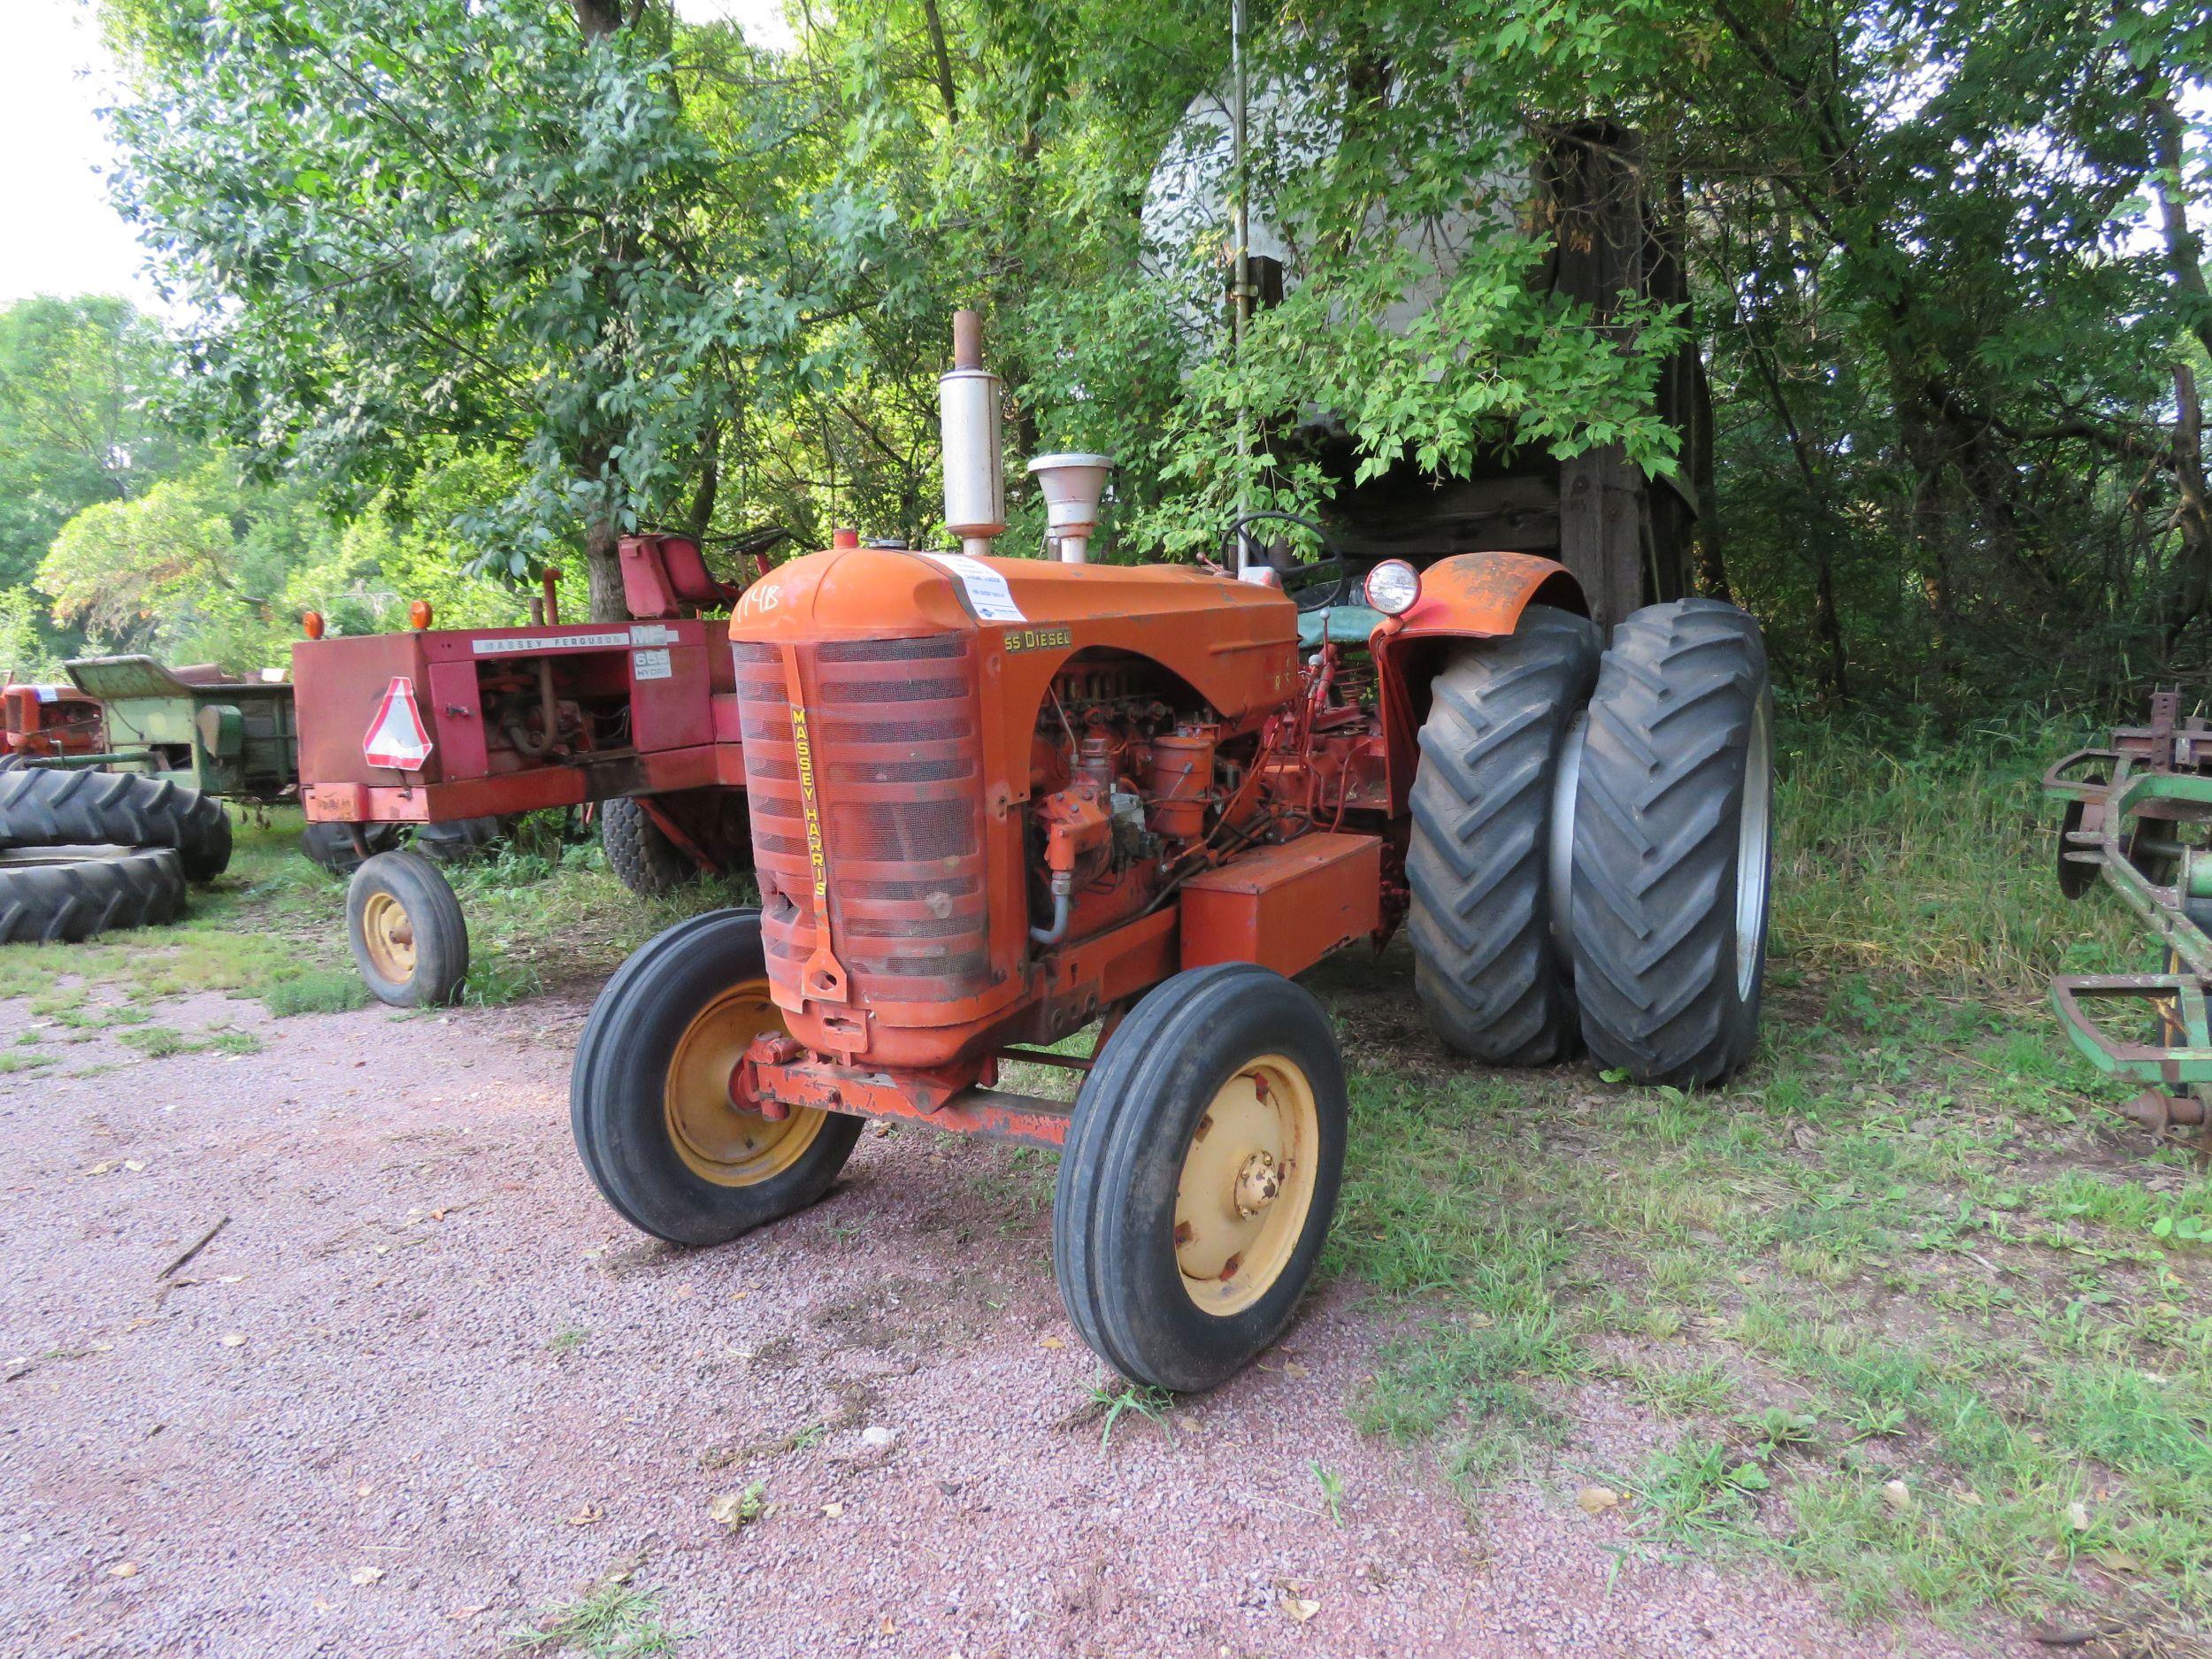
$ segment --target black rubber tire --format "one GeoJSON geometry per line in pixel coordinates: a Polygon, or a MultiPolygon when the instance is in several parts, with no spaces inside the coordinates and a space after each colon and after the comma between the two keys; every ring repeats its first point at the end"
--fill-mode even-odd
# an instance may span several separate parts
{"type": "MultiPolygon", "coordinates": [[[[322,869],[339,875],[351,875],[365,861],[365,856],[356,848],[349,825],[327,822],[311,822],[303,828],[299,848],[302,855],[322,869]]],[[[401,828],[387,822],[362,826],[370,856],[398,846],[401,828]]]]}
{"type": "Polygon", "coordinates": [[[462,863],[480,857],[503,834],[504,822],[497,816],[484,816],[437,823],[427,823],[417,826],[411,843],[414,850],[440,864],[462,863]]]}
{"type": "Polygon", "coordinates": [[[1340,1185],[1348,1108],[1340,1054],[1328,1017],[1306,989],[1255,964],[1223,964],[1179,973],[1153,988],[1114,1033],[1079,1089],[1056,1183],[1053,1224],[1056,1277],[1071,1321],[1087,1345],[1125,1379],[1179,1392],[1203,1391],[1225,1382],[1279,1337],[1290,1322],[1325,1239],[1340,1185]],[[1206,1312],[1187,1294],[1176,1253],[1173,1223],[1179,1181],[1195,1127],[1219,1090],[1242,1066],[1268,1053],[1283,1055],[1301,1066],[1315,1093],[1319,1134],[1317,1182],[1302,1231],[1274,1285],[1252,1306],[1229,1317],[1206,1312]]]}
{"type": "Polygon", "coordinates": [[[60,847],[0,850],[0,942],[78,942],[112,930],[166,925],[184,909],[187,886],[177,852],[166,848],[60,847]]]}
{"type": "Polygon", "coordinates": [[[1694,1086],[1718,1081],[1747,1059],[1756,1043],[1771,870],[1772,694],[1759,625],[1737,607],[1694,597],[1639,610],[1616,628],[1590,706],[1580,763],[1574,836],[1572,908],[1576,987],[1584,1038],[1594,1061],[1639,1083],[1694,1086]],[[1751,928],[1738,926],[1739,902],[1756,903],[1751,928]],[[1756,882],[1756,895],[1739,898],[1741,874],[1756,882]]]}
{"type": "Polygon", "coordinates": [[[451,887],[433,863],[409,849],[380,852],[360,864],[349,883],[347,900],[348,943],[364,982],[376,999],[394,1007],[448,1006],[457,999],[465,981],[469,964],[469,940],[465,919],[451,887]],[[388,977],[374,961],[365,931],[365,918],[373,896],[387,895],[398,904],[412,933],[414,956],[412,972],[388,977]]]}
{"type": "Polygon", "coordinates": [[[718,1245],[808,1207],[829,1192],[864,1125],[860,1117],[828,1113],[810,1144],[788,1168],[750,1186],[726,1186],[709,1180],[687,1165],[670,1137],[664,1104],[664,1079],[680,1039],[700,1012],[731,987],[766,975],[759,911],[736,908],[695,917],[667,929],[630,956],[596,998],[578,1048],[571,1079],[572,1130],[583,1166],[611,1206],[635,1228],[672,1243],[697,1247],[718,1245]]]}
{"type": "Polygon", "coordinates": [[[0,775],[0,849],[62,846],[104,846],[173,849],[188,881],[208,882],[226,871],[232,853],[232,826],[221,800],[171,780],[120,772],[25,767],[0,775]]]}
{"type": "Polygon", "coordinates": [[[670,839],[634,798],[620,797],[603,802],[600,810],[601,839],[609,866],[628,890],[641,897],[661,897],[700,879],[701,870],[670,839]]]}
{"type": "Polygon", "coordinates": [[[1554,787],[1569,731],[1595,683],[1601,641],[1594,623],[1548,606],[1528,609],[1513,636],[1458,645],[1432,682],[1432,703],[1419,737],[1420,757],[1410,795],[1412,825],[1406,868],[1412,897],[1407,928],[1416,956],[1416,989],[1432,1031],[1454,1052],[1492,1065],[1541,1065],[1571,1054],[1578,1038],[1570,947],[1555,925],[1551,864],[1554,787]]]}

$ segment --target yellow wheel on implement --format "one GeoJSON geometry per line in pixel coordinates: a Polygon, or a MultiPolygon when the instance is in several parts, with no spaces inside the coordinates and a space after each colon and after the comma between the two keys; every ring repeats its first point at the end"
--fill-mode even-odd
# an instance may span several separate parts
{"type": "Polygon", "coordinates": [[[411,981],[416,969],[416,946],[413,927],[400,900],[387,891],[374,891],[365,897],[361,921],[364,949],[380,976],[393,982],[411,981]]]}
{"type": "Polygon", "coordinates": [[[684,1164],[701,1179],[726,1187],[749,1187],[785,1172],[804,1155],[833,1114],[803,1108],[777,1121],[733,1100],[730,1082],[747,1048],[760,1035],[787,1029],[764,976],[726,990],[701,1010],[679,1039],[664,1081],[664,1109],[669,1138],[684,1164]]]}
{"type": "Polygon", "coordinates": [[[741,1058],[756,1036],[783,1029],[782,1017],[770,997],[758,911],[741,909],[696,917],[667,930],[630,956],[595,1001],[578,1048],[571,1081],[572,1127],[582,1163],[604,1197],[631,1225],[662,1239],[686,1245],[719,1244],[803,1208],[827,1193],[863,1128],[857,1116],[802,1110],[779,1119],[732,1092],[741,1058]]]}
{"type": "Polygon", "coordinates": [[[403,1007],[446,1005],[458,995],[469,969],[469,943],[465,921],[451,887],[434,864],[411,850],[377,853],[360,864],[349,882],[347,908],[349,942],[357,970],[373,995],[388,1004],[403,1007]]]}
{"type": "Polygon", "coordinates": [[[1087,1075],[1073,1112],[1055,1197],[1055,1272],[1071,1321],[1089,1346],[1128,1379],[1183,1392],[1224,1383],[1279,1335],[1292,1318],[1324,1242],[1340,1182],[1348,1110],[1341,1061],[1327,1016],[1306,990],[1264,968],[1235,963],[1178,973],[1151,991],[1114,1033],[1087,1075]]]}

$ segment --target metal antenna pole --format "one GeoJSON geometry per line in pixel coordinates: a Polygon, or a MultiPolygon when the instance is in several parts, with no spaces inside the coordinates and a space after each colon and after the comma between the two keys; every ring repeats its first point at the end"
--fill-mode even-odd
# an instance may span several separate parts
{"type": "MultiPolygon", "coordinates": [[[[1248,479],[1250,441],[1242,378],[1242,353],[1249,319],[1250,289],[1248,151],[1248,89],[1244,48],[1247,0],[1232,0],[1232,124],[1233,216],[1233,366],[1238,388],[1237,442],[1240,465],[1235,512],[1241,522],[1249,508],[1248,479]]],[[[1237,576],[1242,580],[1250,563],[1248,536],[1240,522],[1237,536],[1237,576]]]]}

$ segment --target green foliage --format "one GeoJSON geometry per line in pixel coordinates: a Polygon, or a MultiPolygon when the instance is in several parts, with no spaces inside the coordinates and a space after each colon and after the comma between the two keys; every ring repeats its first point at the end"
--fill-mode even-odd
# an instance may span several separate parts
{"type": "Polygon", "coordinates": [[[806,242],[805,204],[783,198],[773,135],[784,114],[765,96],[748,109],[748,147],[718,148],[683,115],[662,30],[644,20],[601,34],[546,0],[294,0],[273,11],[264,0],[140,0],[119,12],[136,95],[114,118],[126,157],[117,199],[158,252],[171,291],[189,304],[179,411],[264,457],[366,491],[407,482],[441,440],[511,468],[511,489],[472,517],[491,557],[517,575],[554,561],[584,526],[595,557],[595,602],[608,601],[613,529],[679,514],[752,388],[794,372],[804,319],[825,303],[821,265],[764,257],[763,238],[787,251],[806,242]]]}

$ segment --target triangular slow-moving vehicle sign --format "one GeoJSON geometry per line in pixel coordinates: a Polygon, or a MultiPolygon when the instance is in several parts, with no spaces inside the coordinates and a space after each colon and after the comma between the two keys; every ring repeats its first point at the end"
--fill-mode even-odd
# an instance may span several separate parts
{"type": "Polygon", "coordinates": [[[401,675],[391,680],[363,742],[364,756],[371,765],[411,771],[420,768],[434,747],[419,716],[411,680],[401,675]]]}

